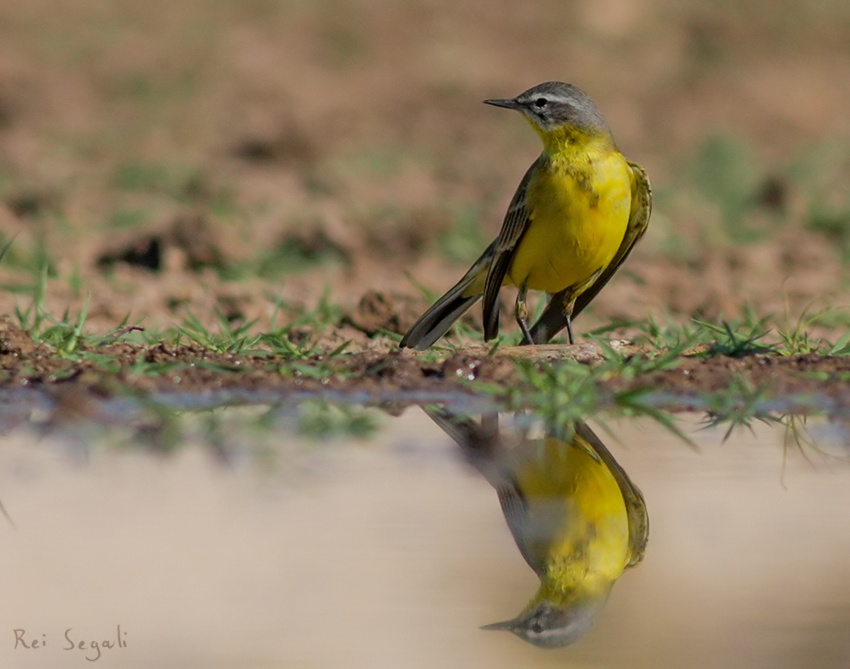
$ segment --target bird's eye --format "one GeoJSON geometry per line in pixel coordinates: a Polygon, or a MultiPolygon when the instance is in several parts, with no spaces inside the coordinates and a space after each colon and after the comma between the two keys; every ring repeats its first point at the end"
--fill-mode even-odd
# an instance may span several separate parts
{"type": "Polygon", "coordinates": [[[534,102],[535,106],[540,109],[544,108],[548,103],[547,99],[543,97],[538,97],[534,102]]]}
{"type": "Polygon", "coordinates": [[[530,628],[533,633],[538,635],[543,633],[544,629],[543,624],[538,621],[534,621],[536,622],[532,623],[530,628]]]}

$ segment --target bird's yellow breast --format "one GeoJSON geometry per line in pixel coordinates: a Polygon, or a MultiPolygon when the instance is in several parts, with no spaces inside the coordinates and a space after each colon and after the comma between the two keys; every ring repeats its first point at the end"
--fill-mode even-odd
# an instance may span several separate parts
{"type": "Polygon", "coordinates": [[[525,548],[545,564],[545,573],[541,574],[549,598],[556,598],[556,591],[567,593],[578,587],[584,590],[608,586],[621,575],[630,557],[628,516],[622,492],[612,472],[603,462],[592,455],[589,447],[579,448],[577,441],[564,448],[564,441],[545,439],[541,463],[522,472],[519,480],[528,507],[529,521],[533,527],[529,534],[530,544],[525,548]]]}
{"type": "Polygon", "coordinates": [[[530,222],[519,243],[508,272],[508,281],[518,286],[526,284],[529,289],[554,293],[574,285],[576,296],[589,285],[594,277],[610,263],[624,238],[629,218],[631,199],[631,171],[625,159],[608,141],[588,139],[577,143],[549,147],[527,186],[526,201],[530,222]]]}

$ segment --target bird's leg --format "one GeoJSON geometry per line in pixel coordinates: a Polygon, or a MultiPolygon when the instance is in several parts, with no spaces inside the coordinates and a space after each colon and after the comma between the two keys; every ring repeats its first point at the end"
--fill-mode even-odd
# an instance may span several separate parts
{"type": "Polygon", "coordinates": [[[564,302],[563,309],[568,337],[569,344],[574,344],[574,338],[572,328],[572,323],[571,321],[575,303],[575,297],[571,297],[564,302]]]}
{"type": "Polygon", "coordinates": [[[526,301],[527,291],[527,282],[523,282],[519,289],[516,300],[515,311],[515,317],[518,324],[523,333],[524,343],[528,345],[533,345],[534,341],[532,337],[527,323],[528,315],[528,306],[526,301]]]}

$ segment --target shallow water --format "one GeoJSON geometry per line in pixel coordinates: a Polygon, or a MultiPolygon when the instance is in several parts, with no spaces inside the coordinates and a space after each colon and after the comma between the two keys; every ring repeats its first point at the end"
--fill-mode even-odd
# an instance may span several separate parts
{"type": "Polygon", "coordinates": [[[22,423],[4,435],[0,452],[0,498],[15,525],[1,519],[0,667],[91,667],[129,667],[555,667],[850,667],[850,459],[842,426],[811,420],[807,428],[815,444],[787,445],[785,428],[757,423],[722,442],[724,430],[701,430],[698,416],[685,417],[681,425],[698,446],[696,450],[649,421],[610,423],[615,440],[594,420],[594,429],[645,496],[652,529],[644,561],[621,577],[596,625],[573,646],[542,651],[504,632],[480,631],[479,626],[516,615],[536,589],[537,580],[513,541],[492,486],[462,457],[460,449],[416,406],[397,418],[374,412],[381,429],[366,441],[343,437],[319,440],[298,436],[287,412],[270,414],[261,408],[226,409],[187,416],[173,454],[132,447],[144,430],[22,423]]]}

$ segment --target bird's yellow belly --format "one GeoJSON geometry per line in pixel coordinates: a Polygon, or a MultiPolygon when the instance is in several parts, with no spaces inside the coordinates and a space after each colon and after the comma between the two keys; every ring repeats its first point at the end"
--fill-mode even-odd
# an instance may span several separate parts
{"type": "Polygon", "coordinates": [[[622,156],[616,155],[595,165],[591,177],[581,184],[569,174],[556,170],[548,170],[529,183],[526,199],[529,210],[530,223],[518,246],[507,275],[508,281],[518,286],[525,284],[530,289],[555,293],[574,285],[577,295],[587,287],[591,279],[611,262],[625,235],[630,212],[631,184],[628,166],[622,156]]]}
{"type": "Polygon", "coordinates": [[[527,552],[546,565],[546,577],[567,589],[578,584],[597,579],[610,583],[617,579],[627,566],[630,555],[628,514],[622,492],[610,468],[585,450],[571,443],[564,449],[564,442],[547,437],[544,443],[540,462],[520,473],[519,477],[526,502],[529,523],[527,552]]]}

